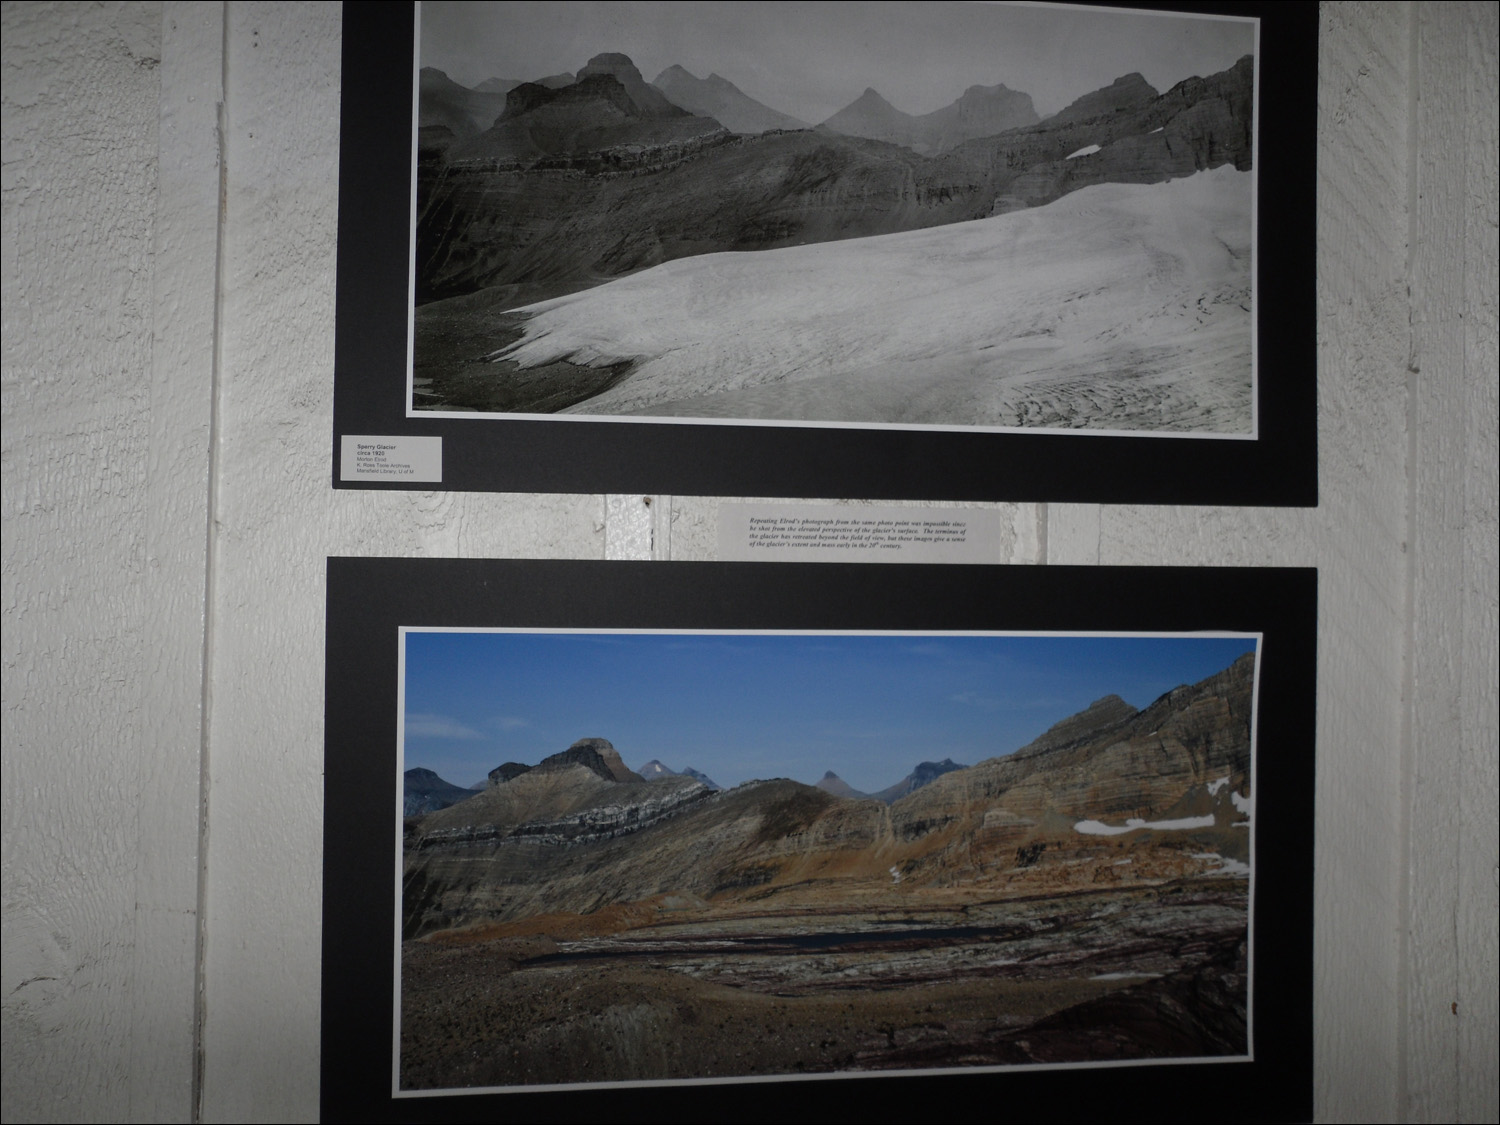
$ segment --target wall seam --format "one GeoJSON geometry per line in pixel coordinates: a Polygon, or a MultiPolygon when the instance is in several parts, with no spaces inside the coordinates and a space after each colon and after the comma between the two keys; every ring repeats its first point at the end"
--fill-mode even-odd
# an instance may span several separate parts
{"type": "Polygon", "coordinates": [[[219,186],[215,256],[207,494],[206,500],[204,606],[199,763],[199,815],[197,911],[198,925],[194,963],[195,979],[194,998],[192,1121],[204,1121],[207,939],[208,935],[208,867],[210,820],[210,759],[216,576],[218,560],[218,489],[221,473],[223,319],[223,268],[227,214],[228,158],[227,146],[229,77],[230,19],[228,0],[221,2],[220,86],[217,131],[219,186]]]}
{"type": "Polygon", "coordinates": [[[1416,303],[1413,292],[1419,204],[1418,117],[1420,92],[1419,71],[1419,18],[1415,5],[1408,5],[1408,83],[1407,87],[1405,285],[1407,321],[1407,354],[1405,409],[1406,434],[1403,525],[1404,604],[1402,690],[1404,698],[1400,743],[1402,790],[1399,833],[1400,859],[1397,868],[1398,938],[1396,1115],[1403,1123],[1411,1120],[1410,1077],[1409,1073],[1411,1002],[1411,861],[1413,805],[1417,788],[1414,713],[1416,704],[1415,665],[1416,544],[1412,541],[1416,525],[1419,365],[1416,303]]]}

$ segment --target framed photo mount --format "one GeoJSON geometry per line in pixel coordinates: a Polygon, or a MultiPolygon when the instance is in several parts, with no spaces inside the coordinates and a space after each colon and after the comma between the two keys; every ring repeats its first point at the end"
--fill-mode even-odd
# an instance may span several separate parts
{"type": "Polygon", "coordinates": [[[1043,1120],[1298,1120],[1310,1116],[1316,572],[1279,569],[856,566],[337,558],[328,561],[322,1110],[324,1120],[637,1119],[914,1119],[937,1099],[1043,1120]]]}
{"type": "Polygon", "coordinates": [[[1284,505],[1316,505],[1314,194],[1317,15],[1315,5],[984,5],[840,8],[840,20],[871,20],[854,36],[811,5],[700,5],[607,5],[457,5],[355,5],[345,10],[333,474],[335,487],[937,499],[1284,505]],[[1072,81],[1054,86],[1024,70],[1024,55],[1072,81]],[[921,52],[878,48],[883,34],[921,52]]]}

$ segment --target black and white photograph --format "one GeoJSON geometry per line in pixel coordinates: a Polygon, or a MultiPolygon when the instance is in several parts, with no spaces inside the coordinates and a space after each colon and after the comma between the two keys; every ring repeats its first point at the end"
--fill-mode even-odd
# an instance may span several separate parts
{"type": "Polygon", "coordinates": [[[417,5],[410,412],[724,423],[1184,435],[1253,440],[1257,435],[1257,18],[1055,5],[968,3],[424,3],[417,5]]]}
{"type": "Polygon", "coordinates": [[[1163,1120],[1200,1119],[1231,1089],[1234,1117],[1305,1118],[1311,1090],[1311,920],[1315,578],[1312,571],[561,562],[431,559],[329,560],[323,1031],[324,1117],[423,1120],[496,1112],[595,1116],[638,1089],[664,1120],[720,1108],[726,1121],[781,1116],[898,1118],[947,1095],[1003,1100],[1028,1119],[1114,1119],[1148,1107],[1163,1120]]]}

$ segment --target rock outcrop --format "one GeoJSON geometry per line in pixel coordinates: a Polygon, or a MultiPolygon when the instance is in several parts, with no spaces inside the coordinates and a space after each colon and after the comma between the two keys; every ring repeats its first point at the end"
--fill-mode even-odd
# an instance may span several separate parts
{"type": "Polygon", "coordinates": [[[504,784],[531,770],[531,766],[517,762],[507,762],[490,771],[488,775],[488,787],[504,784]]]}
{"type": "Polygon", "coordinates": [[[944,759],[939,762],[925,761],[918,764],[911,773],[894,785],[871,795],[877,799],[890,804],[929,784],[942,775],[965,767],[949,759],[944,759]]]}
{"type": "MultiPolygon", "coordinates": [[[[710,252],[763,249],[933,227],[1045,203],[1092,183],[1155,183],[1227,163],[1243,171],[1252,161],[1253,61],[1248,57],[1221,74],[1188,80],[1159,96],[1135,105],[1140,86],[1126,78],[1070,107],[1069,115],[968,139],[930,158],[901,143],[833,132],[832,124],[880,137],[906,136],[920,119],[899,113],[872,90],[817,130],[737,135],[705,116],[655,117],[640,108],[615,63],[559,91],[524,85],[509,92],[505,120],[465,141],[424,133],[418,170],[417,289],[420,303],[492,288],[509,308],[557,296],[673,259],[710,252]]],[[[1002,87],[974,87],[942,116],[941,136],[999,124],[999,105],[1019,95],[1002,87]]],[[[428,317],[418,309],[417,350],[425,355],[428,317]]]]}
{"type": "Polygon", "coordinates": [[[403,815],[409,817],[422,815],[452,806],[475,796],[476,790],[456,786],[442,778],[432,770],[418,767],[405,771],[403,779],[403,815]]]}
{"type": "Polygon", "coordinates": [[[566,750],[543,759],[534,769],[543,772],[554,772],[581,765],[607,781],[620,782],[640,782],[645,780],[641,775],[628,769],[611,743],[603,738],[585,738],[577,741],[566,750]]]}
{"type": "Polygon", "coordinates": [[[813,903],[855,885],[889,886],[895,872],[903,885],[947,886],[950,880],[997,881],[1045,892],[1080,886],[1249,871],[1250,727],[1255,658],[1249,654],[1219,674],[1167,693],[1139,713],[1115,696],[1102,699],[1017,751],[967,768],[928,762],[913,775],[931,779],[894,803],[846,797],[788,780],[754,781],[718,793],[684,775],[647,780],[625,769],[610,744],[590,738],[472,799],[410,823],[406,841],[405,931],[410,936],[481,920],[511,920],[546,911],[584,912],[670,893],[712,898],[787,893],[813,903]]]}
{"type": "Polygon", "coordinates": [[[1049,119],[1049,123],[1055,125],[1090,120],[1100,117],[1140,108],[1160,95],[1139,73],[1132,73],[1118,78],[1110,85],[1082,96],[1049,119]]]}

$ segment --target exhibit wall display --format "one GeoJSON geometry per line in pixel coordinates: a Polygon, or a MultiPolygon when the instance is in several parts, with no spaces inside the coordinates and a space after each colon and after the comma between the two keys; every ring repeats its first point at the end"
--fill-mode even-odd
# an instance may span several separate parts
{"type": "Polygon", "coordinates": [[[831,7],[815,4],[452,4],[356,7],[344,25],[334,477],[337,486],[901,498],[1314,504],[1316,500],[1312,310],[1312,195],[1316,9],[1221,6],[1210,11],[954,3],[831,7]]]}
{"type": "Polygon", "coordinates": [[[1117,1119],[1149,1104],[1155,1117],[1195,1116],[1227,1085],[1261,1119],[1298,1119],[1310,1111],[1313,571],[1125,570],[330,559],[323,1028],[324,1117],[413,1118],[500,1112],[602,1112],[621,1087],[644,1087],[668,1116],[732,1100],[746,1114],[862,1104],[881,1115],[949,1094],[1026,1104],[1028,1116],[1117,1119]]]}

